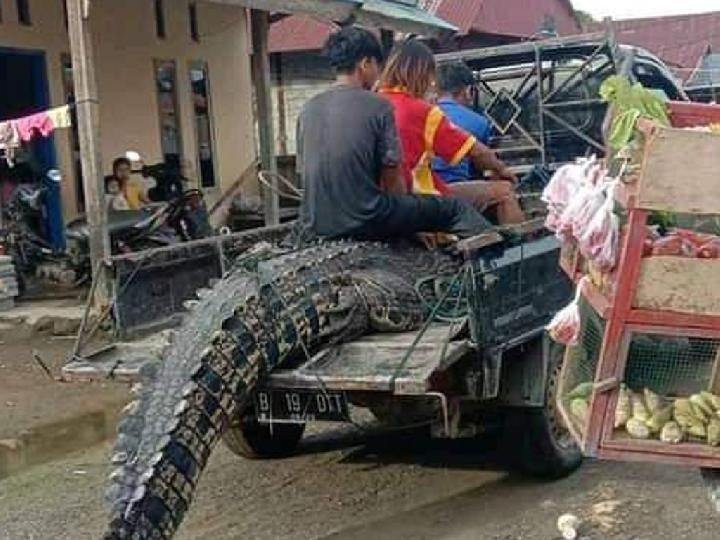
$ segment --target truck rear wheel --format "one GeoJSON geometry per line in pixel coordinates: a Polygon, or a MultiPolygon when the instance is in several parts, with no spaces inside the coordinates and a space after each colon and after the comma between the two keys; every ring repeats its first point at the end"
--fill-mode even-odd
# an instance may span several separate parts
{"type": "Polygon", "coordinates": [[[508,414],[505,444],[513,457],[513,466],[524,473],[536,477],[548,479],[557,479],[569,475],[582,464],[582,453],[564,424],[557,406],[557,393],[564,354],[564,347],[552,343],[551,347],[546,386],[545,406],[541,408],[520,408],[510,410],[508,414]]]}
{"type": "Polygon", "coordinates": [[[245,418],[231,425],[224,435],[223,439],[226,445],[233,453],[248,459],[269,459],[286,457],[291,455],[295,452],[305,430],[305,424],[285,423],[276,423],[272,424],[260,423],[255,419],[245,418]]]}

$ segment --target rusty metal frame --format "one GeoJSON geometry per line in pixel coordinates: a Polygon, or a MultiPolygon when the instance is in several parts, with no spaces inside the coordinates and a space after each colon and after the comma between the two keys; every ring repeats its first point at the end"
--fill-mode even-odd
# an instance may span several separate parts
{"type": "MultiPolygon", "coordinates": [[[[617,66],[616,47],[611,35],[603,34],[599,44],[595,44],[592,50],[561,84],[546,93],[546,81],[556,73],[559,66],[554,63],[550,66],[544,65],[547,61],[543,54],[543,50],[555,50],[564,40],[552,40],[546,42],[517,45],[517,53],[526,54],[534,48],[534,65],[520,78],[518,87],[507,94],[523,108],[530,107],[530,102],[523,103],[521,99],[536,90],[537,99],[533,106],[537,106],[539,138],[519,122],[522,113],[514,114],[506,129],[501,129],[496,120],[488,115],[492,123],[503,136],[516,131],[527,144],[497,149],[499,155],[529,151],[538,152],[542,165],[548,165],[548,136],[546,132],[547,120],[553,121],[573,137],[585,143],[594,150],[604,154],[605,146],[602,140],[596,140],[558,114],[561,110],[572,107],[595,106],[603,102],[598,96],[590,96],[586,99],[575,99],[563,102],[558,100],[562,95],[575,89],[586,80],[584,75],[588,67],[604,54],[608,58],[592,73],[601,73],[617,66]]],[[[501,90],[496,91],[487,82],[493,79],[480,77],[477,82],[478,87],[494,102],[499,98],[501,90]]],[[[480,54],[472,53],[471,60],[481,60],[506,51],[512,57],[511,45],[486,51],[480,54]]],[[[450,61],[463,58],[463,52],[442,55],[438,57],[439,61],[450,61]]],[[[571,41],[567,44],[585,44],[586,42],[571,41]]]]}

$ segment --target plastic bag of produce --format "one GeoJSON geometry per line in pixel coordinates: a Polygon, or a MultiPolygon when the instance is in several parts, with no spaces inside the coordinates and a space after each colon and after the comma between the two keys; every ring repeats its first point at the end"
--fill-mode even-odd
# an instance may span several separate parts
{"type": "Polygon", "coordinates": [[[579,338],[581,327],[581,321],[579,309],[579,304],[583,286],[587,277],[584,277],[579,283],[577,288],[576,295],[571,303],[556,314],[546,328],[551,338],[555,341],[564,345],[573,346],[577,345],[579,338]]]}
{"type": "Polygon", "coordinates": [[[602,204],[588,224],[584,228],[582,235],[578,237],[578,246],[583,256],[592,261],[599,271],[604,273],[611,272],[615,267],[617,262],[619,246],[619,221],[614,212],[614,194],[615,184],[610,184],[605,191],[604,199],[602,204]]]}
{"type": "Polygon", "coordinates": [[[720,259],[720,238],[716,237],[703,244],[699,249],[697,255],[699,258],[708,259],[720,259]]]}
{"type": "Polygon", "coordinates": [[[604,171],[594,156],[589,159],[582,159],[572,164],[566,165],[557,170],[543,192],[541,199],[548,204],[548,214],[545,227],[556,233],[562,222],[562,216],[566,209],[582,192],[588,186],[594,185],[599,176],[604,176],[604,171]]]}
{"type": "Polygon", "coordinates": [[[550,180],[542,193],[541,200],[549,205],[561,208],[561,209],[567,206],[574,196],[583,185],[593,182],[601,169],[595,156],[588,159],[580,159],[575,163],[562,166],[555,173],[550,180]]]}
{"type": "Polygon", "coordinates": [[[576,218],[581,212],[585,213],[588,206],[593,204],[593,200],[597,193],[597,189],[589,185],[583,185],[573,197],[569,203],[563,210],[559,217],[556,229],[556,236],[562,241],[570,241],[575,239],[575,224],[576,218]]]}
{"type": "Polygon", "coordinates": [[[584,236],[586,231],[596,215],[602,210],[606,202],[605,186],[591,188],[590,194],[584,199],[584,203],[575,209],[572,219],[572,235],[578,241],[584,236]]]}
{"type": "Polygon", "coordinates": [[[653,244],[651,256],[665,256],[688,257],[693,258],[697,256],[698,249],[691,241],[675,233],[658,238],[653,244]]]}

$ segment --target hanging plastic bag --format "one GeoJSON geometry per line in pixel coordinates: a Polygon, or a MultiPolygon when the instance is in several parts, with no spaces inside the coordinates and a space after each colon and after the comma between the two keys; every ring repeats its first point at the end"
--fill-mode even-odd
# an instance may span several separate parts
{"type": "Polygon", "coordinates": [[[564,165],[558,169],[552,177],[542,193],[541,200],[549,205],[561,208],[564,208],[569,202],[577,191],[587,181],[588,167],[587,159],[576,163],[564,165]]]}
{"type": "Polygon", "coordinates": [[[556,226],[556,235],[560,241],[568,242],[574,239],[573,229],[574,217],[582,207],[586,204],[588,199],[593,196],[593,188],[587,185],[582,186],[559,216],[556,226]]]}
{"type": "Polygon", "coordinates": [[[548,205],[548,215],[546,221],[546,228],[556,233],[561,223],[563,213],[570,203],[576,199],[585,187],[592,185],[602,167],[597,163],[596,156],[586,159],[578,159],[576,163],[565,165],[557,170],[543,192],[541,199],[548,205]]]}
{"type": "Polygon", "coordinates": [[[553,340],[561,344],[569,346],[576,346],[579,340],[581,328],[581,322],[579,305],[583,287],[588,277],[584,277],[578,284],[575,297],[570,304],[558,312],[547,326],[546,329],[553,340]]]}
{"type": "Polygon", "coordinates": [[[616,183],[606,185],[602,191],[604,200],[601,206],[590,221],[584,228],[581,235],[578,239],[578,246],[583,256],[592,261],[597,269],[603,273],[611,272],[615,267],[617,262],[619,245],[619,221],[614,212],[614,192],[616,183]]]}

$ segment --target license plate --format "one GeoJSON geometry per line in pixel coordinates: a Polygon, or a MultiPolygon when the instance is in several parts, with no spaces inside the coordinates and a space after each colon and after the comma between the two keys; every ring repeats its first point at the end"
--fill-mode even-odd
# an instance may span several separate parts
{"type": "Polygon", "coordinates": [[[278,421],[302,422],[317,421],[347,421],[348,415],[348,407],[345,395],[341,392],[335,392],[283,390],[262,390],[255,393],[255,405],[258,420],[263,422],[278,421]]]}

